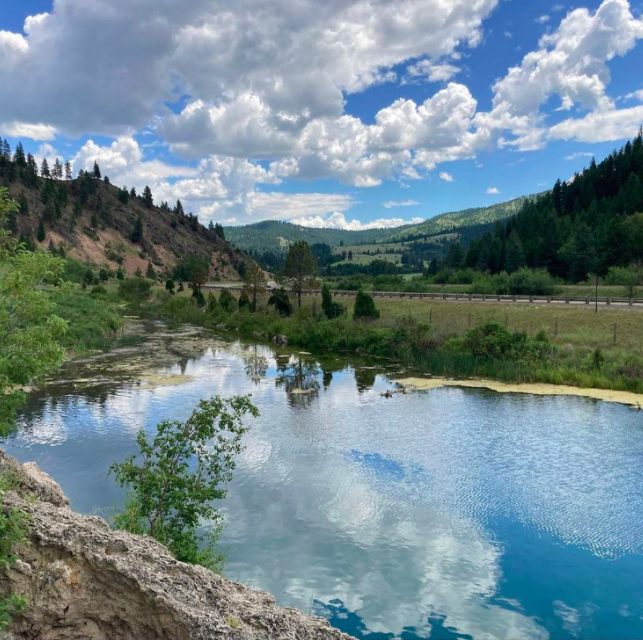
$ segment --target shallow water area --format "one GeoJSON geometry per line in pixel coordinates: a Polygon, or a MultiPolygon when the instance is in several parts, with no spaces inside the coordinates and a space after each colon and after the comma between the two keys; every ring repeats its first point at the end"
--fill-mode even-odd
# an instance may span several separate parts
{"type": "Polygon", "coordinates": [[[252,422],[227,500],[221,505],[227,524],[222,543],[227,552],[226,576],[272,592],[280,603],[328,617],[334,626],[363,639],[508,638],[643,638],[643,413],[624,406],[581,397],[495,393],[488,389],[445,387],[402,394],[393,379],[413,376],[397,366],[342,355],[326,357],[237,340],[191,328],[172,331],[160,325],[140,326],[147,339],[141,345],[70,362],[41,390],[31,392],[15,433],[5,442],[7,451],[22,461],[33,460],[59,481],[77,511],[107,515],[120,506],[124,495],[107,473],[110,464],[136,452],[135,437],[139,428],[150,430],[163,418],[185,419],[201,397],[250,393],[262,416],[252,422]]]}

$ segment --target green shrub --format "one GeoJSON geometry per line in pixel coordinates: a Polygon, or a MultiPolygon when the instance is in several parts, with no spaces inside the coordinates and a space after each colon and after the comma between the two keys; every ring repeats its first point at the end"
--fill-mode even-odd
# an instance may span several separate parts
{"type": "Polygon", "coordinates": [[[354,320],[374,320],[380,317],[380,312],[376,309],[374,300],[372,296],[361,290],[357,292],[354,308],[353,317],[354,320]]]}
{"type": "Polygon", "coordinates": [[[224,288],[221,291],[219,298],[219,304],[223,311],[230,313],[235,309],[236,305],[236,301],[233,295],[229,290],[224,288]]]}
{"type": "Polygon", "coordinates": [[[107,290],[104,286],[100,285],[95,285],[92,289],[90,293],[91,296],[104,296],[108,294],[107,290]]]}
{"type": "Polygon", "coordinates": [[[242,291],[238,300],[238,305],[239,311],[244,311],[244,310],[248,311],[252,310],[252,303],[246,291],[242,291]]]}
{"type": "Polygon", "coordinates": [[[201,290],[199,286],[193,286],[193,292],[192,297],[195,301],[198,307],[204,307],[206,303],[204,295],[201,290]]]}
{"type": "Polygon", "coordinates": [[[273,291],[268,301],[268,305],[274,305],[277,312],[282,316],[290,316],[293,312],[293,308],[288,295],[285,289],[281,288],[273,291]]]}
{"type": "MultiPolygon", "coordinates": [[[[4,507],[4,491],[12,486],[12,481],[4,477],[0,477],[0,570],[5,571],[16,563],[18,559],[16,552],[16,547],[27,542],[26,536],[30,517],[23,511],[14,507],[4,507]]],[[[24,598],[11,593],[4,597],[0,597],[0,633],[10,625],[13,615],[24,611],[26,605],[24,598]]]]}
{"type": "Polygon", "coordinates": [[[451,339],[446,345],[446,349],[456,352],[468,354],[476,358],[533,362],[543,361],[552,356],[553,348],[548,338],[544,332],[539,333],[535,338],[529,338],[524,332],[511,332],[502,325],[496,322],[487,322],[469,331],[464,337],[451,339]]]}
{"type": "Polygon", "coordinates": [[[339,317],[343,314],[344,309],[341,304],[334,302],[332,295],[328,286],[325,283],[322,287],[322,302],[321,306],[325,316],[329,319],[333,319],[339,317]]]}
{"type": "Polygon", "coordinates": [[[475,278],[469,292],[475,294],[498,295],[529,295],[550,296],[556,294],[558,287],[556,281],[546,270],[532,270],[524,268],[509,275],[505,271],[495,275],[483,274],[475,278]]]}
{"type": "Polygon", "coordinates": [[[152,281],[139,277],[134,277],[119,282],[118,293],[119,297],[128,302],[135,303],[141,303],[148,299],[151,293],[152,281]]]}
{"type": "Polygon", "coordinates": [[[222,486],[231,480],[236,465],[235,458],[242,450],[242,436],[247,430],[242,419],[248,414],[256,418],[258,412],[247,396],[225,399],[218,397],[200,401],[198,407],[185,422],[163,420],[157,427],[152,438],[141,428],[137,436],[140,453],[112,466],[109,471],[114,474],[119,484],[130,491],[125,510],[115,518],[115,526],[136,533],[149,535],[168,546],[178,560],[216,568],[221,563],[213,544],[222,527],[222,517],[212,503],[224,499],[227,492],[222,486]],[[214,524],[214,534],[203,549],[203,536],[199,536],[199,527],[204,520],[214,524]]]}

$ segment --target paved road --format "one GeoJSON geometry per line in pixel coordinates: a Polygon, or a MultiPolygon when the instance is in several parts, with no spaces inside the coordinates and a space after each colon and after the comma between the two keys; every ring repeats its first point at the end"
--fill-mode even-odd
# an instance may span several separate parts
{"type": "MultiPolygon", "coordinates": [[[[386,292],[369,292],[377,299],[393,299],[447,302],[462,304],[466,303],[471,304],[489,303],[501,305],[530,304],[541,306],[552,305],[596,309],[596,301],[594,297],[535,296],[504,296],[473,294],[430,293],[386,292]]],[[[606,309],[631,310],[643,310],[643,298],[608,297],[598,297],[598,307],[606,309]]],[[[241,291],[243,287],[239,285],[229,284],[209,284],[202,287],[207,290],[219,290],[225,288],[234,291],[241,291]]],[[[357,296],[355,291],[333,291],[334,298],[349,298],[357,296]]],[[[309,292],[314,295],[321,295],[320,289],[309,292]]]]}

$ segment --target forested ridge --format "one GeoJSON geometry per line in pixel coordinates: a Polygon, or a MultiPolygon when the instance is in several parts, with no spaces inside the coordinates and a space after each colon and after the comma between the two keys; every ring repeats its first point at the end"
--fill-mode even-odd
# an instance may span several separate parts
{"type": "Polygon", "coordinates": [[[588,168],[568,181],[558,180],[551,191],[525,202],[516,215],[470,243],[466,252],[458,245],[453,245],[446,263],[451,268],[465,267],[493,273],[504,271],[511,273],[523,267],[546,269],[554,276],[573,282],[585,281],[590,273],[604,275],[612,267],[624,267],[641,262],[643,258],[643,135],[640,131],[638,136],[597,164],[593,158],[588,168]]]}
{"type": "Polygon", "coordinates": [[[451,232],[459,232],[465,229],[491,224],[504,220],[517,213],[526,201],[536,198],[538,196],[522,196],[512,200],[485,207],[471,208],[456,212],[451,212],[438,215],[417,225],[394,230],[386,242],[404,242],[451,232]]]}
{"type": "Polygon", "coordinates": [[[179,199],[172,207],[167,202],[155,203],[151,188],[145,187],[139,195],[135,189],[112,185],[96,163],[91,171],[80,170],[75,178],[70,163],[56,159],[51,164],[45,159],[38,165],[31,153],[26,153],[21,142],[13,150],[8,142],[0,138],[0,187],[6,187],[10,196],[18,203],[18,210],[11,213],[7,221],[8,230],[29,249],[48,249],[53,253],[132,274],[140,270],[143,274],[152,267],[160,272],[169,271],[180,261],[195,256],[210,263],[211,276],[223,278],[237,277],[237,270],[251,261],[226,241],[221,225],[212,223],[207,227],[200,223],[198,216],[184,210],[179,199]]]}

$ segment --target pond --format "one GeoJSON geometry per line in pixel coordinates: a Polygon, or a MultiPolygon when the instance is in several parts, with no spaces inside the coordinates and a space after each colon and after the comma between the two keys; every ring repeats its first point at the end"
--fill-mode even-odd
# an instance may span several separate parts
{"type": "Polygon", "coordinates": [[[227,554],[226,576],[273,593],[279,603],[327,617],[334,626],[362,639],[534,638],[643,638],[643,414],[626,407],[577,397],[541,397],[452,388],[382,397],[404,373],[397,365],[341,356],[327,358],[235,340],[188,328],[174,333],[156,325],[143,345],[68,363],[43,390],[31,393],[16,431],[5,443],[7,451],[22,461],[34,460],[58,481],[78,512],[108,514],[121,504],[124,495],[107,472],[110,465],[135,452],[135,436],[140,427],[150,431],[163,418],[185,419],[201,397],[250,393],[262,416],[251,424],[227,500],[222,505],[227,525],[221,542],[227,554]]]}

